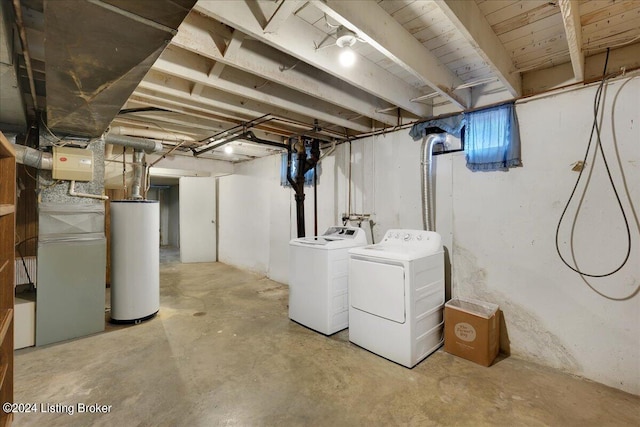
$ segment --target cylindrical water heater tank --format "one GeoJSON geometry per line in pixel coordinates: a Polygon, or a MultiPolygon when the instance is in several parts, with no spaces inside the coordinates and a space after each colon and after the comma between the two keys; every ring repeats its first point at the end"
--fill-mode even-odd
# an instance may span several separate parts
{"type": "Polygon", "coordinates": [[[110,202],[111,228],[111,323],[137,323],[151,318],[159,311],[159,205],[158,201],[142,200],[119,200],[110,202]]]}

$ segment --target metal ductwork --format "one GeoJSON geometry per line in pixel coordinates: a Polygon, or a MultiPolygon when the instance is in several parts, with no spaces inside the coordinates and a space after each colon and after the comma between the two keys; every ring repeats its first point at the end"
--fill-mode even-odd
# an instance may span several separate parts
{"type": "Polygon", "coordinates": [[[139,150],[148,153],[158,152],[163,150],[163,146],[161,142],[156,141],[147,139],[117,135],[110,133],[105,136],[105,142],[109,144],[133,148],[135,150],[139,150]]]}
{"type": "Polygon", "coordinates": [[[45,30],[45,60],[47,103],[47,121],[49,128],[59,133],[96,138],[103,134],[105,130],[176,33],[178,27],[194,5],[197,0],[85,0],[57,0],[44,2],[45,30]]]}
{"type": "MultiPolygon", "coordinates": [[[[39,169],[48,170],[52,170],[53,166],[53,154],[15,143],[13,146],[16,152],[16,162],[22,164],[39,169]]],[[[133,148],[137,153],[143,154],[143,151],[149,153],[162,151],[163,147],[160,142],[138,138],[134,138],[116,135],[108,135],[105,139],[106,143],[133,148]]]]}
{"type": "Polygon", "coordinates": [[[132,184],[131,199],[136,200],[141,200],[144,198],[142,194],[144,172],[145,168],[144,163],[144,153],[140,150],[135,150],[133,157],[133,167],[134,175],[132,184]]]}
{"type": "Polygon", "coordinates": [[[438,143],[444,144],[446,140],[446,133],[433,133],[427,135],[423,138],[421,150],[421,173],[422,195],[422,202],[423,224],[424,229],[428,231],[435,231],[435,189],[433,184],[432,169],[433,146],[438,143]]]}
{"type": "Polygon", "coordinates": [[[175,143],[186,142],[195,142],[196,139],[187,135],[174,133],[175,132],[168,132],[159,130],[145,129],[140,129],[122,126],[113,126],[109,128],[108,133],[112,135],[118,135],[142,138],[148,138],[175,143]]]}
{"type": "Polygon", "coordinates": [[[15,144],[13,146],[16,153],[16,161],[17,163],[43,170],[52,170],[53,166],[53,158],[52,154],[34,149],[23,145],[15,144]]]}
{"type": "Polygon", "coordinates": [[[105,137],[105,142],[109,144],[133,148],[134,149],[133,158],[133,170],[134,174],[131,193],[131,199],[136,200],[144,200],[143,191],[146,170],[144,160],[145,153],[159,152],[163,150],[163,146],[160,142],[152,140],[119,135],[110,132],[105,137]]]}

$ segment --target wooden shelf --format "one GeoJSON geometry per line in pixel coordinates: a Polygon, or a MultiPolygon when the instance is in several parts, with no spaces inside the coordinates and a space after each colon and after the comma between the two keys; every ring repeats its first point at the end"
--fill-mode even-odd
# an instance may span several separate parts
{"type": "Polygon", "coordinates": [[[8,364],[4,363],[0,366],[0,386],[1,388],[4,383],[4,381],[6,377],[6,375],[8,371],[8,364]]]}
{"type": "MultiPolygon", "coordinates": [[[[13,402],[13,352],[14,340],[13,333],[14,297],[14,257],[15,249],[14,245],[15,227],[15,198],[16,175],[15,150],[0,131],[0,233],[3,237],[0,242],[0,403],[13,402]]],[[[10,425],[13,419],[12,414],[0,413],[0,427],[10,425]]]]}
{"type": "Polygon", "coordinates": [[[13,418],[13,413],[8,413],[10,414],[6,414],[5,418],[2,420],[0,420],[0,427],[4,427],[9,426],[12,424],[13,418]]]}
{"type": "Polygon", "coordinates": [[[1,134],[0,137],[0,158],[13,157],[15,158],[15,149],[14,149],[12,144],[5,138],[3,134],[1,134]]]}
{"type": "Polygon", "coordinates": [[[10,204],[0,204],[0,216],[2,216],[10,214],[15,212],[15,206],[10,204]]]}
{"type": "Polygon", "coordinates": [[[0,309],[0,341],[4,341],[6,335],[10,325],[13,318],[13,309],[0,309]]]}
{"type": "MultiPolygon", "coordinates": [[[[3,342],[12,324],[13,313],[14,309],[0,309],[0,342],[3,342]]],[[[3,348],[2,352],[0,352],[0,390],[4,385],[5,379],[6,379],[10,364],[6,359],[8,355],[5,352],[8,350],[3,348]]],[[[13,349],[9,350],[13,352],[13,349]]]]}

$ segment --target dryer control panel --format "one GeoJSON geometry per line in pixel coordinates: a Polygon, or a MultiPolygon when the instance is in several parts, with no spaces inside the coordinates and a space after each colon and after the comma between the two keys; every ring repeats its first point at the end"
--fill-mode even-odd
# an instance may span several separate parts
{"type": "Polygon", "coordinates": [[[390,229],[385,234],[380,245],[401,245],[409,248],[421,250],[439,250],[442,246],[442,241],[441,237],[438,233],[431,231],[407,229],[390,229]]]}

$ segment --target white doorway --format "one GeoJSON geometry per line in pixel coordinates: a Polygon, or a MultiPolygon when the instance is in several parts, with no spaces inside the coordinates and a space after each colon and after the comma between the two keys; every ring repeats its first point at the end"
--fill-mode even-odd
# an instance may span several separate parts
{"type": "Polygon", "coordinates": [[[207,262],[213,262],[217,261],[216,206],[216,194],[215,177],[180,177],[179,182],[179,235],[180,259],[182,263],[207,262]]]}

